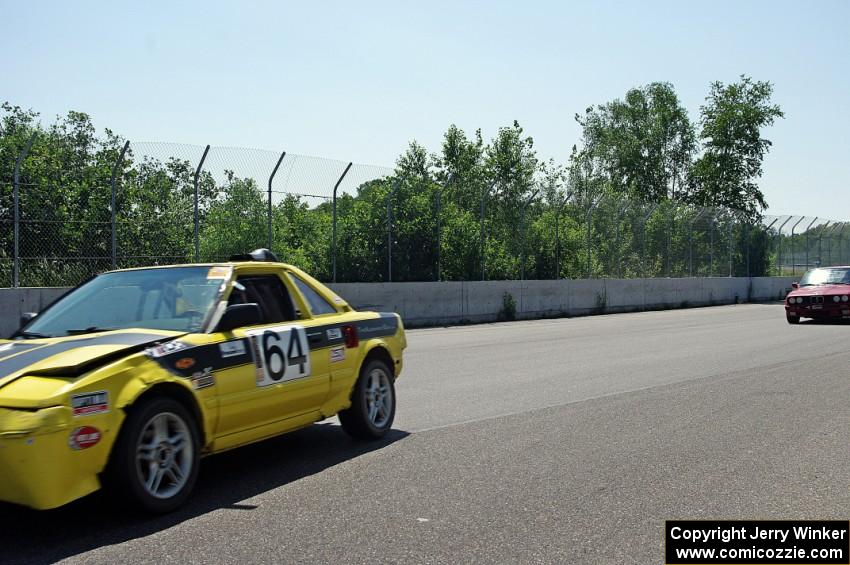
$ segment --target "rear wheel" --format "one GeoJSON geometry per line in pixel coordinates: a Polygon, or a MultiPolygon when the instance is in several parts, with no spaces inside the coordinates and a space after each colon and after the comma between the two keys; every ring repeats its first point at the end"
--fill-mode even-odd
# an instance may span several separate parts
{"type": "Polygon", "coordinates": [[[182,404],[171,398],[157,397],[143,402],[133,408],[125,422],[114,448],[108,471],[108,478],[113,487],[132,504],[146,511],[159,513],[170,512],[182,504],[191,493],[197,478],[200,455],[199,436],[195,420],[182,404]]]}
{"type": "Polygon", "coordinates": [[[800,323],[800,317],[798,316],[793,316],[789,314],[786,314],[786,319],[789,324],[795,325],[800,323]]]}
{"type": "Polygon", "coordinates": [[[391,428],[394,419],[396,400],[392,372],[385,362],[376,359],[370,361],[364,365],[353,391],[351,407],[339,413],[340,421],[344,430],[354,437],[366,439],[374,439],[383,437],[391,428]]]}

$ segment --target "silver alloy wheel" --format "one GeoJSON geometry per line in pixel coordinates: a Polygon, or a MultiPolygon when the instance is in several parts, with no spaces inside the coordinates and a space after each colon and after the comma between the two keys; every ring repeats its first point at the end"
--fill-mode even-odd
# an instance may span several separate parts
{"type": "Polygon", "coordinates": [[[139,480],[147,493],[156,498],[167,499],[179,493],[186,483],[192,471],[193,457],[193,444],[188,425],[180,416],[171,412],[162,412],[153,416],[143,427],[136,447],[136,468],[139,480]]]}
{"type": "Polygon", "coordinates": [[[379,367],[375,367],[368,373],[365,385],[367,416],[372,425],[379,429],[385,427],[392,413],[394,398],[389,376],[383,368],[379,367]]]}

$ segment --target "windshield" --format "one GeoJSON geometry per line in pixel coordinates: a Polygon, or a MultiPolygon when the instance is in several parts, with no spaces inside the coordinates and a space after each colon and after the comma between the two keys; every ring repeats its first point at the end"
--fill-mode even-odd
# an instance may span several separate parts
{"type": "Polygon", "coordinates": [[[809,286],[827,284],[850,284],[850,268],[819,268],[807,271],[800,281],[800,286],[809,286]]]}
{"type": "Polygon", "coordinates": [[[19,337],[54,337],[125,328],[157,329],[190,332],[200,331],[207,314],[216,303],[229,269],[192,266],[150,269],[107,273],[96,277],[63,297],[19,332],[19,337]]]}

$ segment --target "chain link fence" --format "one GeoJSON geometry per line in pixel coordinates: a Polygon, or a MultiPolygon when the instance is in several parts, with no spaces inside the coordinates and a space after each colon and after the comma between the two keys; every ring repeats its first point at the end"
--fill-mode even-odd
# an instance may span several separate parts
{"type": "Polygon", "coordinates": [[[607,196],[571,195],[550,191],[545,198],[534,190],[520,202],[507,200],[496,187],[463,191],[454,182],[403,178],[390,168],[266,150],[159,143],[119,143],[85,157],[64,156],[61,162],[32,146],[32,138],[16,157],[11,178],[0,179],[0,286],[72,286],[104,270],[159,264],[226,261],[231,255],[264,246],[325,281],[387,281],[796,275],[811,267],[850,263],[850,235],[847,222],[799,216],[765,216],[761,222],[749,223],[734,211],[694,206],[678,202],[644,203],[607,196]]]}

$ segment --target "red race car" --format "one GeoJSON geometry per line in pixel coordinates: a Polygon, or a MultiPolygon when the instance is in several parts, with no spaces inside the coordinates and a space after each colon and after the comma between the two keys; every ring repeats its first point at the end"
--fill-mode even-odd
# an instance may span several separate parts
{"type": "Polygon", "coordinates": [[[798,324],[801,318],[809,318],[821,320],[828,319],[850,319],[850,267],[846,266],[837,267],[815,268],[806,272],[799,283],[792,283],[793,289],[786,298],[785,306],[787,322],[791,324],[798,324]]]}

